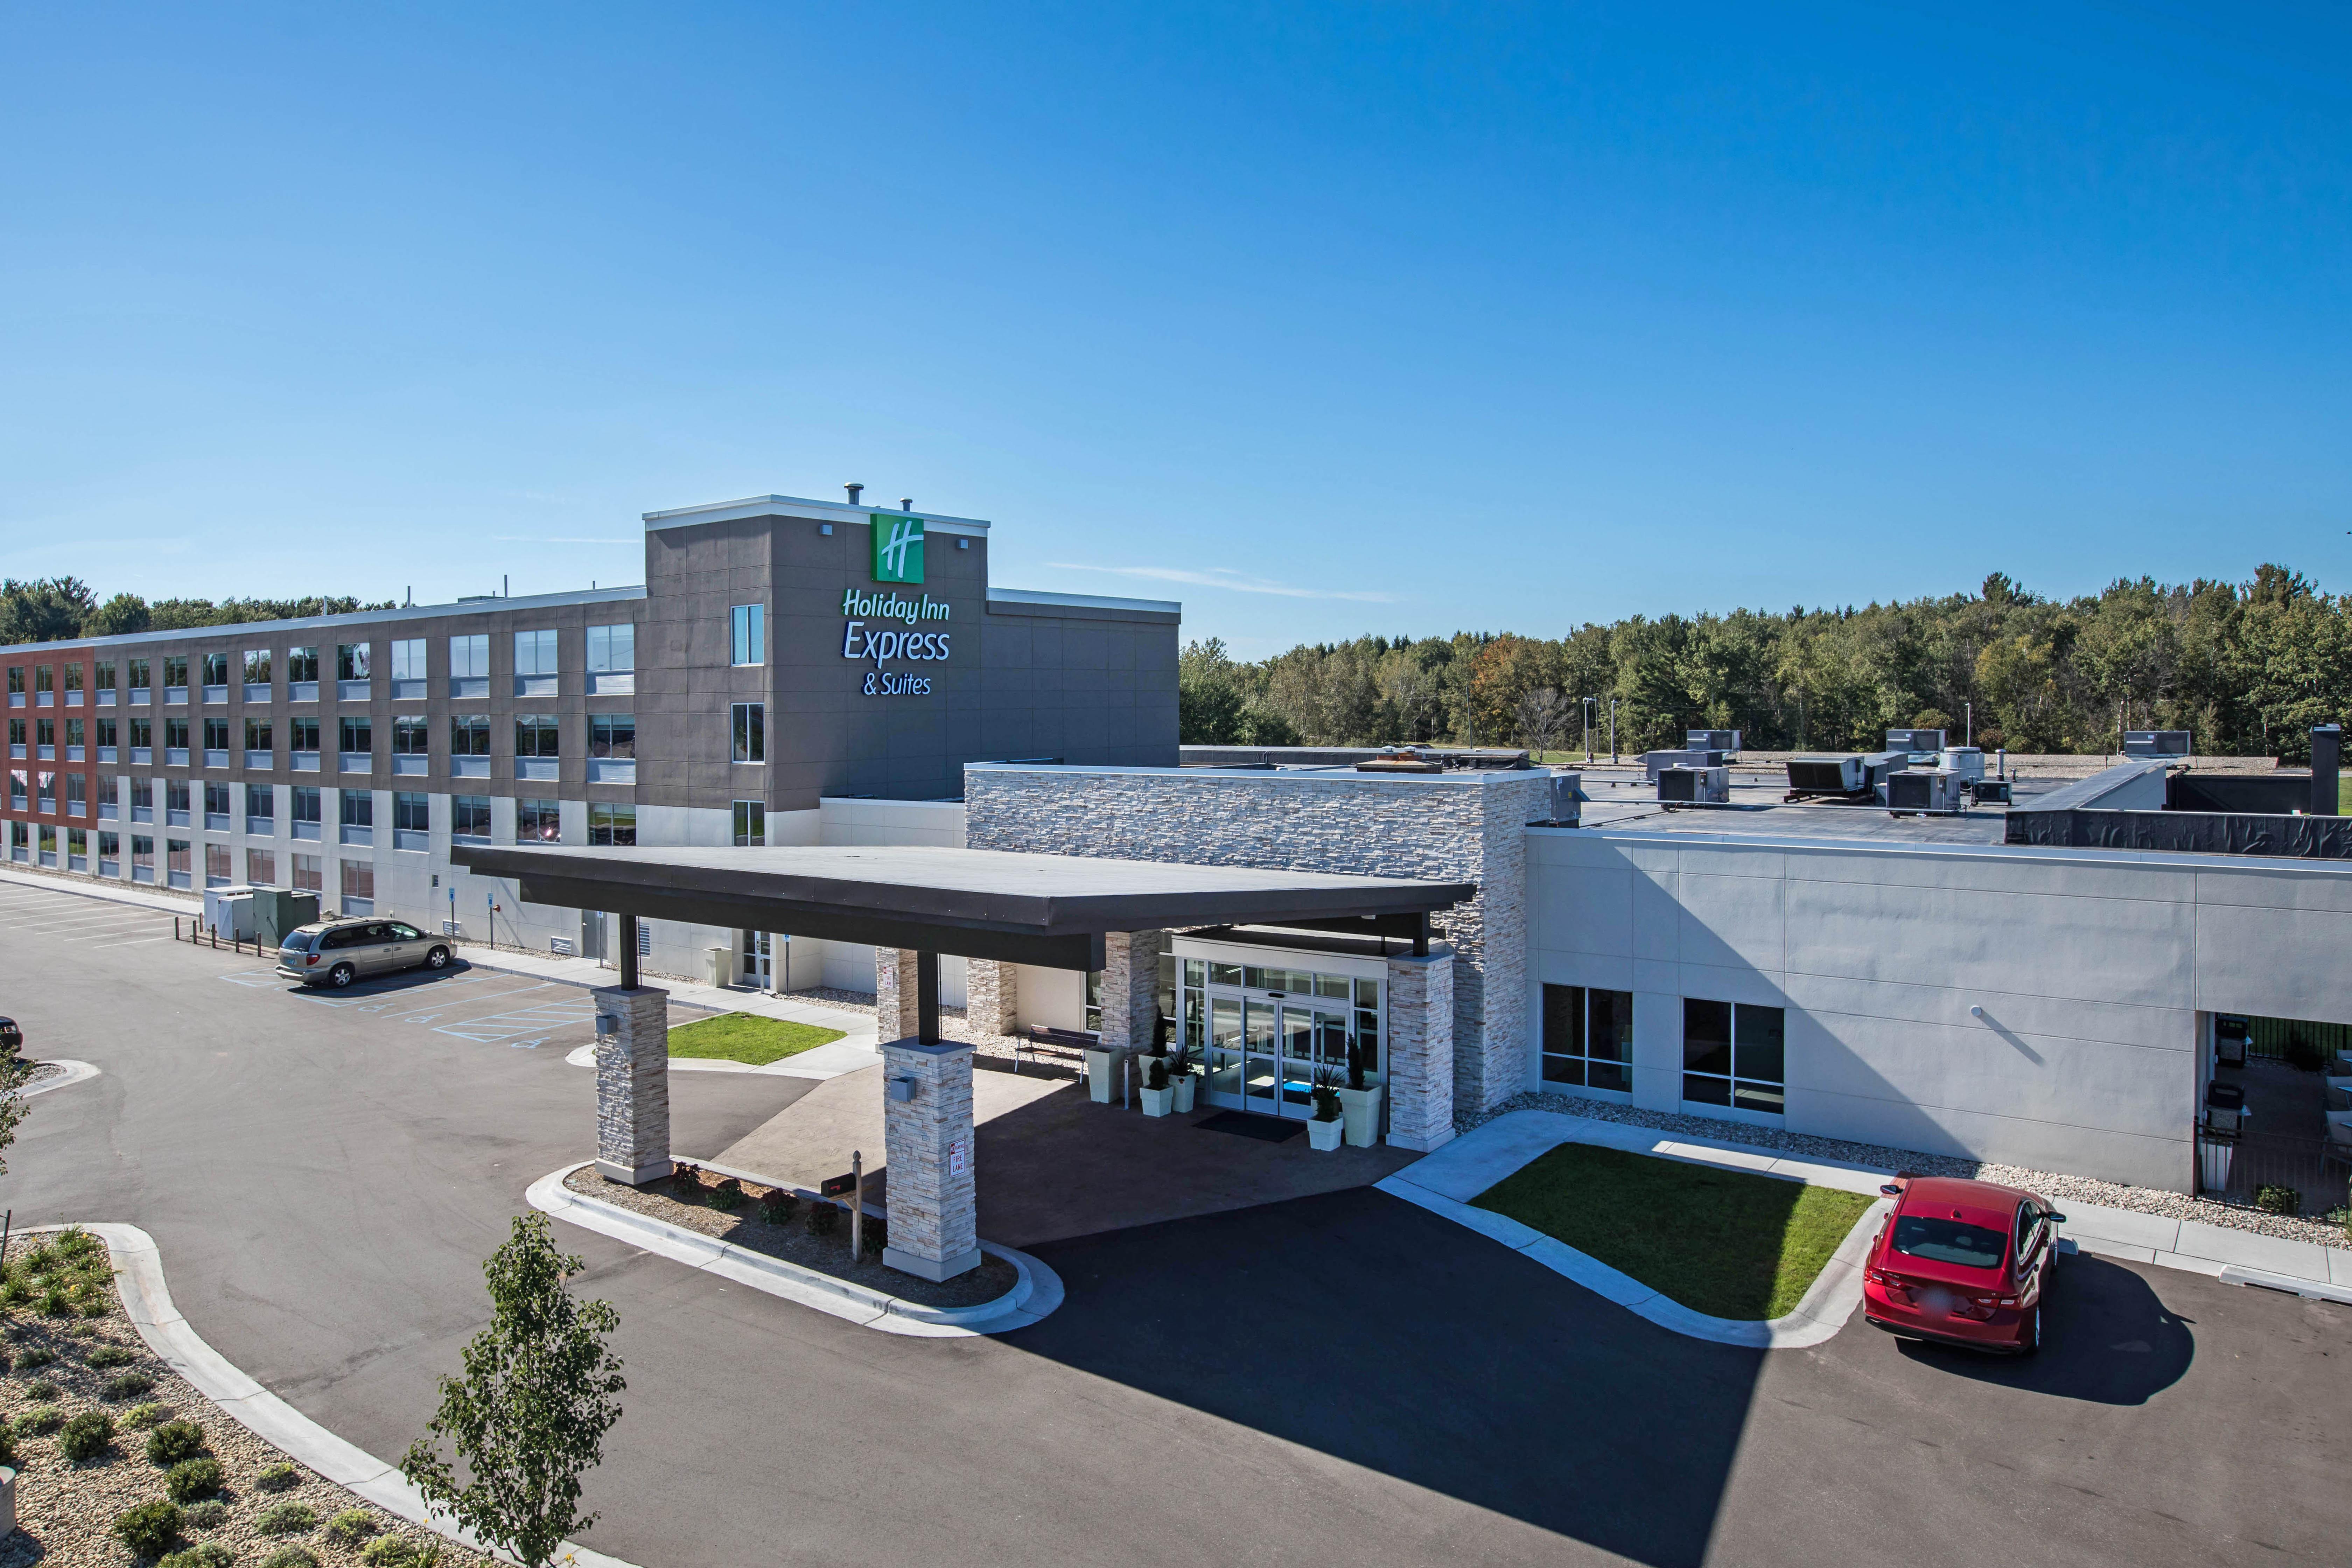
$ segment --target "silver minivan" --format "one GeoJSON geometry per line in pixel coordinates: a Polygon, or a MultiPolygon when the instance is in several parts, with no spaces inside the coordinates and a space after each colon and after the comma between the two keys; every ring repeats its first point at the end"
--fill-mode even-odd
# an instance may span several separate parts
{"type": "Polygon", "coordinates": [[[415,967],[441,970],[451,962],[452,951],[446,942],[394,919],[352,918],[321,921],[302,927],[287,938],[279,952],[276,974],[307,984],[344,988],[362,978],[415,967]]]}

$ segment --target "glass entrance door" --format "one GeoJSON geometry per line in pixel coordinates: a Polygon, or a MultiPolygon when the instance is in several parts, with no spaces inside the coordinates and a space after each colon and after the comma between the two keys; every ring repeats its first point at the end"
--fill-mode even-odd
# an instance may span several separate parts
{"type": "Polygon", "coordinates": [[[746,931],[741,933],[740,978],[743,983],[761,990],[773,990],[772,936],[769,932],[746,931]]]}
{"type": "Polygon", "coordinates": [[[1209,994],[1207,1002],[1209,1029],[1206,1090],[1211,1102],[1267,1115],[1305,1121],[1312,1116],[1314,1079],[1318,1066],[1344,1073],[1349,1024],[1344,1007],[1325,1009],[1306,1001],[1244,994],[1209,994]]]}

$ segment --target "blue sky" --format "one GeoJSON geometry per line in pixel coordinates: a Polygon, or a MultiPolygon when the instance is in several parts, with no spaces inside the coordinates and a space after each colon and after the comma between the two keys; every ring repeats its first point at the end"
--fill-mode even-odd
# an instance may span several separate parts
{"type": "Polygon", "coordinates": [[[1998,568],[2048,594],[2092,591],[2117,574],[2242,576],[2274,558],[2343,585],[2352,564],[2352,23],[2321,7],[1070,5],[1015,9],[811,6],[10,7],[0,36],[0,574],[81,575],[104,591],[452,595],[641,580],[640,512],[754,493],[868,496],[994,521],[1000,583],[1184,599],[1189,629],[1256,656],[1303,639],[1475,627],[1549,634],[1623,614],[1857,601],[1968,588],[1998,568]]]}

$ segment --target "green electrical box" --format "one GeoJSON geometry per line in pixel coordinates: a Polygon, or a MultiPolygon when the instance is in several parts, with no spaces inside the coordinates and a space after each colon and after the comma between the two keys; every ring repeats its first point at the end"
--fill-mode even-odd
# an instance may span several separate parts
{"type": "Polygon", "coordinates": [[[289,933],[320,919],[320,899],[316,893],[279,889],[256,889],[252,899],[253,917],[257,940],[269,947],[279,946],[289,933]]]}

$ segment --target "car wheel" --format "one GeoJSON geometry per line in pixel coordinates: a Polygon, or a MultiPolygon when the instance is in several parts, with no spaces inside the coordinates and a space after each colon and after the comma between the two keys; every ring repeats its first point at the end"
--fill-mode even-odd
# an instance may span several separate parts
{"type": "Polygon", "coordinates": [[[348,963],[335,964],[328,975],[330,984],[337,989],[350,986],[355,977],[355,969],[348,963]]]}
{"type": "Polygon", "coordinates": [[[446,967],[451,959],[450,950],[444,946],[436,945],[429,950],[424,963],[428,969],[438,970],[446,967]]]}
{"type": "Polygon", "coordinates": [[[2031,1310],[2026,1322],[2026,1331],[2020,1347],[2019,1354],[2028,1356],[2038,1353],[2042,1345],[2042,1308],[2038,1302],[2031,1310]]]}

